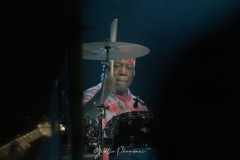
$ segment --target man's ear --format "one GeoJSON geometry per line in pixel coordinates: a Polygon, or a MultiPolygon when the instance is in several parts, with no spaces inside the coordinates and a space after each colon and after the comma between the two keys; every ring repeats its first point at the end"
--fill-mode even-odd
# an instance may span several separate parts
{"type": "Polygon", "coordinates": [[[134,72],[133,76],[135,76],[135,69],[134,72]]]}

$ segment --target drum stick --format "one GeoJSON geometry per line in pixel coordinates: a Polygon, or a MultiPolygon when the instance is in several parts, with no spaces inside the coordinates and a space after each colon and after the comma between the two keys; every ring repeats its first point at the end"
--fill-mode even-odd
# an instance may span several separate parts
{"type": "Polygon", "coordinates": [[[118,19],[116,19],[118,18],[114,19],[110,26],[110,38],[111,42],[116,42],[117,34],[117,29],[118,19]]]}
{"type": "MultiPolygon", "coordinates": [[[[112,42],[116,42],[117,36],[117,31],[118,19],[116,19],[118,18],[114,19],[110,26],[110,41],[112,42]]],[[[114,60],[111,60],[110,74],[112,80],[113,76],[114,62],[114,60]]],[[[111,59],[111,57],[109,58],[111,59]]]]}

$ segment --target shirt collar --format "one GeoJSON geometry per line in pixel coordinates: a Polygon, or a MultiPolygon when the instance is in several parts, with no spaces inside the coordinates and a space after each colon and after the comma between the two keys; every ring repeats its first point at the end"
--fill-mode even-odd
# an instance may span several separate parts
{"type": "MultiPolygon", "coordinates": [[[[127,102],[132,100],[132,95],[129,89],[127,91],[127,96],[126,100],[127,102]]],[[[125,101],[125,100],[121,95],[115,94],[116,97],[123,101],[125,101]]]]}

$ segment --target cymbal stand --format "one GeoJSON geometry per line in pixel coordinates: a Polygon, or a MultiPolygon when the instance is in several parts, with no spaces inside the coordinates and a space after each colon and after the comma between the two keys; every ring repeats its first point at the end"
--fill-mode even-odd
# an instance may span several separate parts
{"type": "Polygon", "coordinates": [[[98,147],[100,155],[101,156],[103,152],[104,145],[104,141],[102,129],[102,121],[105,117],[105,112],[106,106],[105,106],[103,101],[105,89],[106,86],[107,74],[110,70],[109,63],[109,51],[111,48],[108,44],[107,42],[107,44],[104,48],[106,49],[106,58],[104,62],[105,66],[104,67],[104,77],[102,83],[102,91],[101,100],[100,104],[94,104],[95,107],[98,107],[99,117],[98,115],[99,127],[98,143],[98,147]]]}
{"type": "Polygon", "coordinates": [[[102,89],[101,101],[101,105],[103,103],[103,99],[105,90],[107,77],[107,73],[110,71],[109,56],[109,49],[111,49],[111,47],[107,45],[108,46],[103,47],[106,49],[106,58],[104,62],[104,71],[103,69],[104,73],[104,76],[102,85],[103,91],[102,89]]]}

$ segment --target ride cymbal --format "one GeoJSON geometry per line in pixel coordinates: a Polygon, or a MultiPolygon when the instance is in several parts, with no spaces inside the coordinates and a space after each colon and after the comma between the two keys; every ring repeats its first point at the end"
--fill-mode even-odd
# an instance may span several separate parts
{"type": "Polygon", "coordinates": [[[105,46],[110,46],[109,53],[109,60],[119,60],[129,58],[135,58],[143,56],[148,54],[150,51],[148,48],[137,44],[121,42],[96,42],[92,43],[86,43],[82,45],[82,50],[83,52],[82,57],[83,59],[94,60],[105,60],[107,51],[105,48],[105,46]]]}

